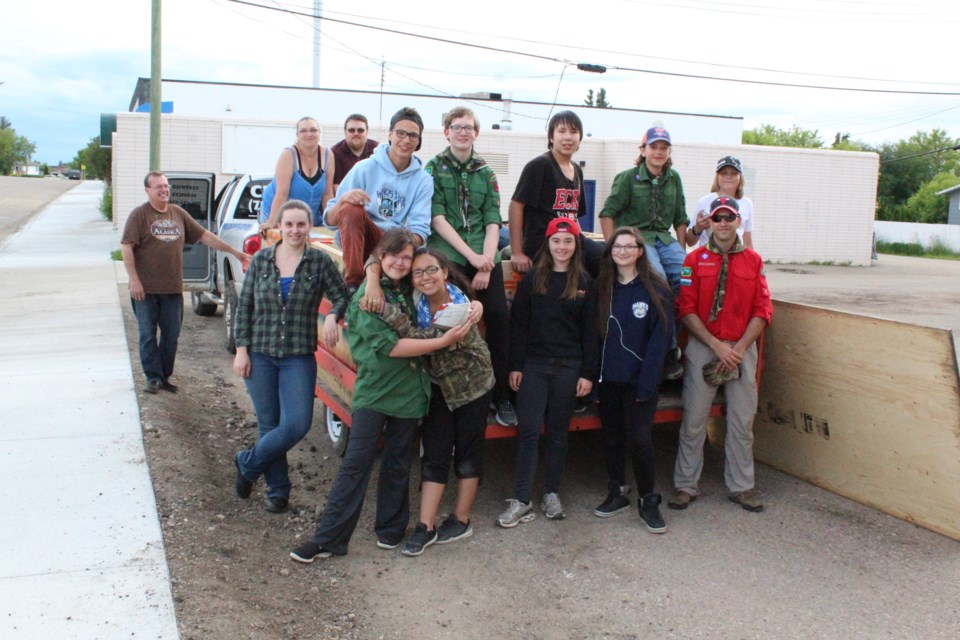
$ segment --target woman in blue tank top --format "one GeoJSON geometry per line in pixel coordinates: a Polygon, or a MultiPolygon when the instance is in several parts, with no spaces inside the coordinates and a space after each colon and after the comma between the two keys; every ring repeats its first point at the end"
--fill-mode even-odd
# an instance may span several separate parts
{"type": "Polygon", "coordinates": [[[318,227],[321,223],[320,215],[326,203],[333,195],[333,181],[327,179],[328,175],[333,175],[334,159],[327,148],[319,145],[320,129],[317,120],[305,116],[297,122],[297,141],[294,145],[283,150],[277,162],[274,179],[264,191],[259,215],[260,231],[275,227],[278,221],[280,207],[289,200],[295,199],[304,201],[309,205],[313,213],[313,225],[318,227]]]}

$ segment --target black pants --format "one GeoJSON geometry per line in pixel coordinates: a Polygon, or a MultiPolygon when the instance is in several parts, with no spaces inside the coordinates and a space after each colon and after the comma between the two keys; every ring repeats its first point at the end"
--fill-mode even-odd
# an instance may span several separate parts
{"type": "Polygon", "coordinates": [[[432,385],[430,411],[421,428],[421,443],[423,447],[423,456],[421,460],[421,475],[423,481],[446,485],[448,479],[451,459],[454,463],[454,472],[457,479],[481,478],[483,471],[483,450],[490,397],[488,393],[452,411],[448,407],[438,386],[432,385]]]}
{"type": "MultiPolygon", "coordinates": [[[[485,326],[485,339],[491,355],[491,362],[496,382],[493,392],[493,402],[500,403],[510,399],[510,391],[508,377],[509,356],[509,314],[506,298],[502,266],[499,262],[491,272],[488,288],[475,291],[477,300],[483,304],[483,318],[485,326]]],[[[454,263],[454,267],[470,282],[478,271],[468,263],[465,267],[454,263]]]]}
{"type": "Polygon", "coordinates": [[[368,409],[358,409],[353,412],[349,438],[343,460],[330,492],[317,530],[310,540],[337,555],[345,555],[351,538],[359,519],[376,454],[377,442],[382,432],[384,442],[378,483],[375,530],[378,535],[388,534],[403,535],[409,521],[409,478],[412,459],[412,450],[417,420],[413,418],[396,418],[368,409]]]}
{"type": "Polygon", "coordinates": [[[608,492],[613,493],[619,492],[621,486],[625,484],[625,459],[628,452],[632,460],[637,488],[640,497],[654,492],[655,474],[655,456],[652,438],[652,428],[658,400],[657,395],[645,402],[636,402],[636,385],[601,381],[599,385],[599,411],[602,423],[603,449],[608,477],[608,492]]]}
{"type": "Polygon", "coordinates": [[[580,375],[580,358],[528,358],[522,371],[523,376],[517,397],[518,435],[515,486],[515,498],[525,503],[531,500],[538,455],[538,444],[541,426],[545,422],[547,439],[545,457],[544,493],[559,492],[559,486],[567,455],[569,423],[576,401],[576,388],[580,375]]]}

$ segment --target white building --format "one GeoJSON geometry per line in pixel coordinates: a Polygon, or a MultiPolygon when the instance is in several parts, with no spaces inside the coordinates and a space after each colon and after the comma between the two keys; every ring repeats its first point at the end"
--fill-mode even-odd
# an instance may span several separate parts
{"type": "MultiPolygon", "coordinates": [[[[674,167],[683,178],[689,216],[698,199],[709,191],[718,158],[733,153],[743,161],[746,193],[755,203],[754,246],[767,261],[792,263],[821,262],[857,265],[870,265],[879,157],[872,153],[740,145],[742,120],[737,118],[557,105],[556,109],[573,108],[581,117],[588,134],[574,159],[584,168],[589,219],[584,226],[599,229],[595,221],[616,174],[634,165],[642,132],[654,121],[662,122],[672,135],[674,167]]],[[[163,100],[173,102],[173,113],[162,116],[161,167],[165,170],[193,170],[217,173],[219,185],[231,175],[241,173],[271,173],[282,148],[295,142],[295,120],[312,114],[322,123],[321,145],[332,145],[342,138],[343,117],[357,111],[371,119],[370,138],[385,141],[388,128],[382,124],[399,108],[412,105],[423,115],[426,127],[419,157],[425,161],[446,147],[441,124],[442,114],[454,106],[465,104],[475,110],[483,126],[476,147],[499,175],[503,217],[525,162],[546,150],[545,118],[550,106],[494,100],[478,102],[495,107],[482,111],[475,100],[384,93],[381,113],[380,94],[312,89],[172,81],[163,81],[163,100]],[[544,119],[520,127],[517,114],[540,108],[544,119]],[[515,123],[512,130],[489,128],[507,112],[515,123]]],[[[149,167],[149,116],[144,113],[119,113],[113,140],[114,219],[120,230],[129,211],[145,200],[141,182],[149,167]]],[[[143,81],[131,103],[131,111],[143,103],[143,81]]]]}

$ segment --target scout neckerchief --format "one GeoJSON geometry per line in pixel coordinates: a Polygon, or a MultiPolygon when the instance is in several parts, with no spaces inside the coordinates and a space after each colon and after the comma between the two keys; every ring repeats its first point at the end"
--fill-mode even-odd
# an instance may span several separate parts
{"type": "Polygon", "coordinates": [[[458,199],[462,221],[463,229],[470,232],[469,205],[469,189],[467,183],[468,173],[472,173],[486,165],[486,161],[480,157],[472,150],[471,156],[465,164],[460,162],[452,153],[449,147],[441,153],[442,158],[451,165],[451,170],[455,174],[459,171],[458,194],[458,199]]]}
{"type": "Polygon", "coordinates": [[[410,306],[407,301],[407,296],[410,292],[412,286],[406,281],[402,281],[398,283],[390,279],[388,276],[382,275],[380,281],[381,287],[385,301],[398,307],[406,316],[410,317],[411,313],[410,306]]]}
{"type": "Polygon", "coordinates": [[[723,306],[723,301],[728,273],[729,259],[730,254],[742,252],[745,248],[738,234],[734,246],[725,252],[716,245],[711,233],[705,249],[722,256],[722,263],[718,281],[708,321],[711,322],[715,321],[723,306]]]}
{"type": "Polygon", "coordinates": [[[462,304],[471,302],[456,285],[445,283],[448,292],[450,296],[450,301],[440,306],[437,310],[436,314],[431,314],[430,309],[430,302],[428,297],[417,292],[414,293],[414,302],[417,312],[417,325],[421,328],[428,328],[433,325],[434,320],[448,304],[462,304]]]}

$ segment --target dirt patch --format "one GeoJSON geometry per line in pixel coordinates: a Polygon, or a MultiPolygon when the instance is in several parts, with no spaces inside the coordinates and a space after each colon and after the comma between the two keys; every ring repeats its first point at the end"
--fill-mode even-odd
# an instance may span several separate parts
{"type": "MultiPolygon", "coordinates": [[[[306,569],[293,564],[287,556],[299,536],[310,535],[316,523],[319,505],[340,463],[320,438],[320,429],[310,434],[290,455],[292,481],[296,489],[293,511],[276,516],[262,510],[262,482],[248,501],[239,500],[233,493],[232,457],[238,449],[252,447],[256,437],[256,419],[243,385],[231,370],[231,358],[223,347],[222,319],[195,317],[187,307],[174,380],[181,386],[178,394],[139,395],[146,451],[155,490],[182,639],[213,640],[233,638],[309,638],[358,639],[378,636],[358,614],[361,600],[340,563],[318,563],[306,569]]],[[[120,292],[128,343],[138,389],[143,387],[136,349],[137,329],[124,286],[120,292]]]]}

